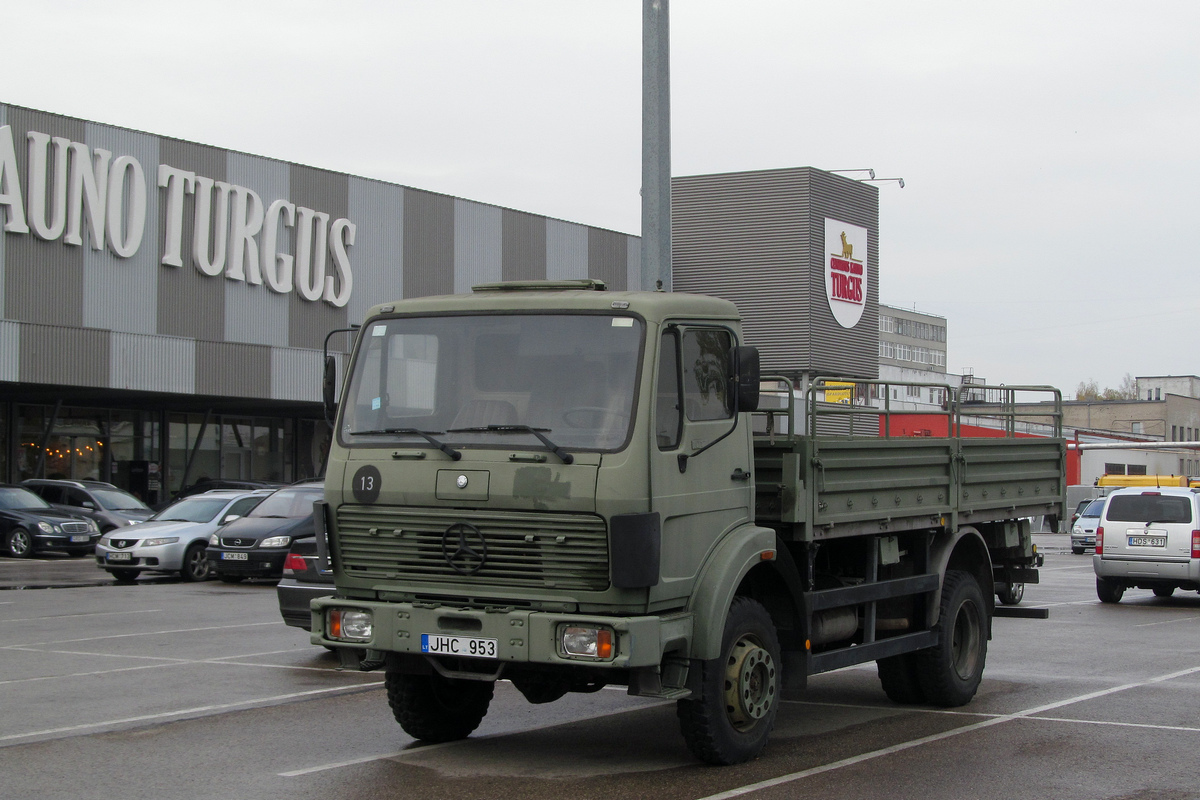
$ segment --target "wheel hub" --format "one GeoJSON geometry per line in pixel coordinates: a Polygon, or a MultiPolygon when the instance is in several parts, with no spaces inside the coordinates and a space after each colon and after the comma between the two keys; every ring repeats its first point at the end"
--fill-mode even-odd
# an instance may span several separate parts
{"type": "Polygon", "coordinates": [[[725,705],[730,722],[739,730],[748,728],[767,715],[775,701],[777,693],[777,668],[769,652],[750,639],[742,638],[734,646],[727,663],[725,678],[725,705]]]}

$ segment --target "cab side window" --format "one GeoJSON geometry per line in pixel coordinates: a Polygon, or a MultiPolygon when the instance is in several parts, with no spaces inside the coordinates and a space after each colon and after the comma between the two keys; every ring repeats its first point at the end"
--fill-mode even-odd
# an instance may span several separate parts
{"type": "Polygon", "coordinates": [[[728,390],[728,369],[733,338],[728,330],[692,328],[685,330],[682,341],[682,372],[686,414],[690,421],[729,419],[733,413],[728,390]]]}
{"type": "Polygon", "coordinates": [[[679,336],[675,330],[668,330],[662,334],[660,341],[661,354],[656,392],[655,421],[656,440],[660,449],[669,450],[678,447],[681,438],[682,418],[681,412],[682,406],[679,363],[679,336]]]}

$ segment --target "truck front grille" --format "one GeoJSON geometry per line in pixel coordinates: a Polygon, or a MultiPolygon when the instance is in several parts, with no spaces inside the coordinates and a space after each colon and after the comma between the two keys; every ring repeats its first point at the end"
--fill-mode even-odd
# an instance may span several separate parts
{"type": "Polygon", "coordinates": [[[500,586],[568,590],[602,591],[609,586],[607,535],[605,521],[596,515],[482,510],[461,510],[348,505],[337,510],[338,536],[343,569],[348,576],[389,581],[453,584],[461,586],[500,586]],[[444,555],[458,549],[459,535],[446,532],[461,522],[476,528],[486,544],[486,558],[476,573],[465,576],[454,570],[444,555]]]}

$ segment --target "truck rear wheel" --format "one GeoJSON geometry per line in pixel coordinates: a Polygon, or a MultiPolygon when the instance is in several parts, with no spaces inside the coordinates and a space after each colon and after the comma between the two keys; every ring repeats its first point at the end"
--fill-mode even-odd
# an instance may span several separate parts
{"type": "Polygon", "coordinates": [[[918,675],[919,668],[914,654],[910,653],[877,660],[878,675],[885,693],[891,701],[901,704],[919,704],[925,702],[925,698],[918,675]]]}
{"type": "Polygon", "coordinates": [[[918,677],[926,702],[938,706],[951,707],[964,705],[973,698],[981,681],[986,659],[987,643],[987,613],[983,594],[977,581],[970,573],[959,570],[948,570],[943,583],[938,625],[941,635],[937,645],[918,654],[918,677]]]}
{"type": "Polygon", "coordinates": [[[762,605],[748,598],[736,596],[727,615],[722,641],[722,657],[702,663],[701,696],[677,701],[677,712],[683,737],[692,753],[701,760],[712,764],[725,765],[743,762],[756,757],[765,746],[778,709],[781,683],[781,654],[775,627],[762,605]]]}
{"type": "Polygon", "coordinates": [[[435,673],[428,675],[411,675],[389,672],[384,675],[389,705],[396,720],[405,732],[417,739],[435,743],[464,739],[477,728],[486,714],[494,692],[494,681],[481,681],[449,679],[435,673]]]}

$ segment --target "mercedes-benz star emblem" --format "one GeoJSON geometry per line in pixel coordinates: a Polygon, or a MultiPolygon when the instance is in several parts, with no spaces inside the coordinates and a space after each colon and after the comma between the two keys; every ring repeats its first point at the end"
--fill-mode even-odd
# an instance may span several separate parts
{"type": "Polygon", "coordinates": [[[442,550],[444,559],[455,572],[465,576],[474,575],[483,567],[487,560],[487,544],[479,529],[468,523],[457,523],[446,529],[442,539],[442,550]]]}

